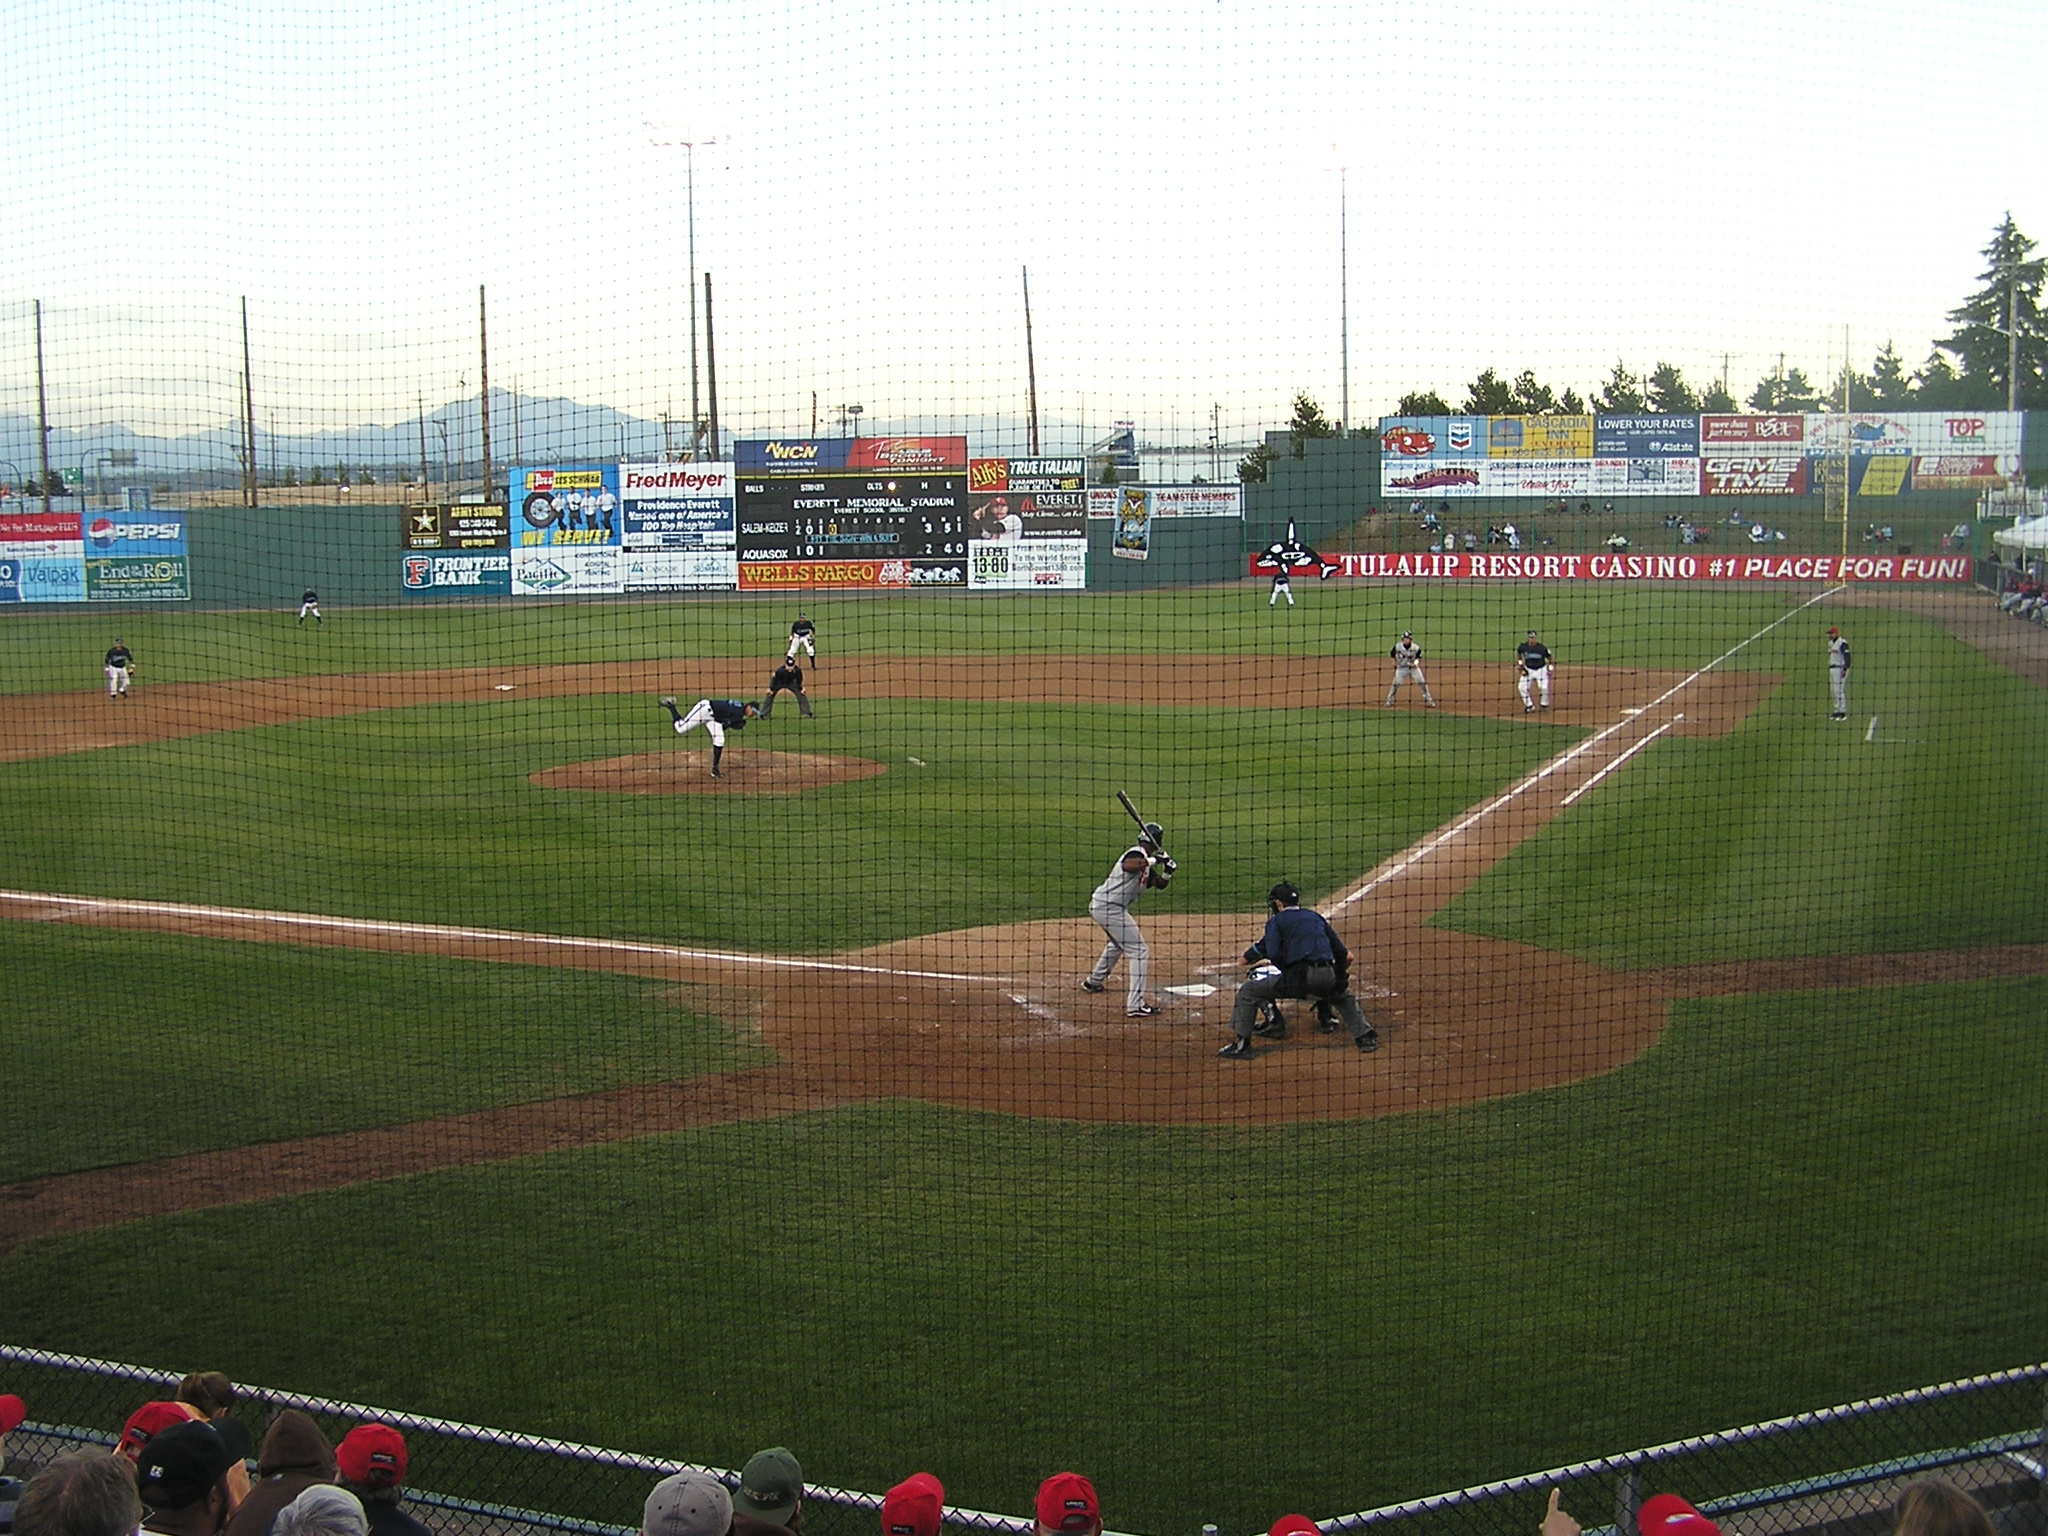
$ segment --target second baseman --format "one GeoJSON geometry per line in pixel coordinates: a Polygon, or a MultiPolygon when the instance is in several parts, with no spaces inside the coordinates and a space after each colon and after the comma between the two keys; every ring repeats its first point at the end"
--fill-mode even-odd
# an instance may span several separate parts
{"type": "Polygon", "coordinates": [[[1518,670],[1518,691],[1526,713],[1536,708],[1535,696],[1540,694],[1541,709],[1551,709],[1552,652],[1539,640],[1537,631],[1531,630],[1516,651],[1518,670]]]}

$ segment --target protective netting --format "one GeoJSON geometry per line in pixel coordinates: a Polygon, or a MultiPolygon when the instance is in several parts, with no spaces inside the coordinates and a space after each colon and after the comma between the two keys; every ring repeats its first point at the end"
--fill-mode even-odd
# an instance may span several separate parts
{"type": "MultiPolygon", "coordinates": [[[[1630,1530],[1643,1493],[1678,1490],[1746,1532],[1876,1517],[1902,1475],[1947,1466],[2002,1509],[2035,1497],[2040,1383],[2024,1375],[1751,1436],[1721,1432],[2048,1359],[2039,848],[2048,828],[2048,602],[2039,583],[2048,399],[2034,185],[1993,145],[2039,142],[2048,17],[1835,4],[1649,14],[1631,7],[853,4],[0,5],[0,182],[15,217],[0,260],[0,1343],[252,1381],[248,1424],[300,1393],[335,1435],[364,1403],[417,1429],[420,1509],[462,1536],[531,1516],[631,1528],[653,1474],[788,1445],[821,1487],[809,1536],[872,1530],[877,1494],[924,1467],[956,1508],[1024,1518],[1048,1473],[1088,1473],[1113,1531],[1255,1530],[1287,1511],[1459,1532],[1532,1527],[1551,1476],[1582,1523],[1630,1530]],[[446,1423],[616,1450],[565,1455],[446,1423]]],[[[143,1379],[14,1353],[0,1376],[28,1405],[16,1462],[119,1431],[143,1379]]]]}

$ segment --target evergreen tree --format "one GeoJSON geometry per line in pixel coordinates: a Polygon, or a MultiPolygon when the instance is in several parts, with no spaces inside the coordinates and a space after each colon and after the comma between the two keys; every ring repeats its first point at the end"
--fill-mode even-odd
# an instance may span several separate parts
{"type": "Polygon", "coordinates": [[[1751,393],[1747,403],[1752,410],[1779,413],[1805,412],[1819,409],[1821,403],[1816,390],[1800,368],[1793,367],[1778,374],[1765,376],[1751,393]]]}
{"type": "Polygon", "coordinates": [[[1647,398],[1651,409],[1660,414],[1697,414],[1702,408],[1701,398],[1684,379],[1679,367],[1660,360],[1649,376],[1647,398]]]}
{"type": "Polygon", "coordinates": [[[1714,380],[1700,398],[1700,408],[1703,413],[1722,414],[1735,413],[1739,408],[1738,403],[1721,380],[1714,380]]]}
{"type": "Polygon", "coordinates": [[[1887,409],[1905,408],[1911,401],[1913,386],[1892,341],[1888,339],[1876,357],[1867,382],[1873,407],[1887,409]]]}
{"type": "Polygon", "coordinates": [[[1593,404],[1597,412],[1611,415],[1640,413],[1647,407],[1639,379],[1627,367],[1623,360],[1617,360],[1607,382],[1593,395],[1593,404]]]}
{"type": "Polygon", "coordinates": [[[1967,397],[1954,404],[1995,408],[2006,405],[2012,349],[2011,333],[2018,334],[2018,406],[2022,409],[2048,407],[2048,330],[2041,307],[2044,278],[2044,259],[2030,256],[2036,243],[2022,235],[2009,212],[1982,253],[1988,262],[1978,291],[1947,316],[1959,328],[1936,345],[1956,357],[1967,397]]]}
{"type": "Polygon", "coordinates": [[[1418,392],[1414,391],[1403,394],[1397,404],[1395,414],[1402,416],[1447,416],[1455,414],[1447,402],[1434,390],[1418,392]]]}
{"type": "Polygon", "coordinates": [[[1494,369],[1488,367],[1468,387],[1467,397],[1461,409],[1462,414],[1491,416],[1517,414],[1517,408],[1513,388],[1499,377],[1494,369]]]}

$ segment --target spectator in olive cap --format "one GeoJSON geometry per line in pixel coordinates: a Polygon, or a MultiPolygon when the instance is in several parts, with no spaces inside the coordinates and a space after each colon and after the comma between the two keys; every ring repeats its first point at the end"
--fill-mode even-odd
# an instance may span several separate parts
{"type": "Polygon", "coordinates": [[[759,1532],[749,1533],[746,1527],[758,1523],[796,1533],[801,1532],[802,1470],[794,1454],[784,1446],[760,1451],[747,1462],[732,1500],[735,1516],[734,1527],[739,1536],[762,1536],[759,1532]]]}
{"type": "Polygon", "coordinates": [[[688,1471],[672,1475],[658,1483],[645,1501],[641,1536],[726,1536],[731,1529],[733,1510],[730,1494],[721,1481],[707,1473],[688,1471]]]}

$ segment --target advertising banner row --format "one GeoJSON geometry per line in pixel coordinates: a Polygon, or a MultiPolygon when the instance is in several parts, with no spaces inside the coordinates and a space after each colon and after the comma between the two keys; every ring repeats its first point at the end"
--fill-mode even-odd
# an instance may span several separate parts
{"type": "Polygon", "coordinates": [[[151,509],[145,503],[137,510],[103,513],[32,513],[0,515],[0,603],[190,601],[190,578],[185,519],[181,512],[151,509]]]}
{"type": "Polygon", "coordinates": [[[416,597],[454,591],[519,596],[558,596],[823,587],[961,587],[997,590],[1085,589],[1089,518],[1117,519],[1116,553],[1144,559],[1152,517],[1243,516],[1239,487],[1087,487],[1085,458],[969,459],[965,437],[769,440],[736,442],[731,463],[515,467],[510,473],[510,506],[416,506],[405,510],[401,541],[402,587],[416,597]]]}
{"type": "MultiPolygon", "coordinates": [[[[1489,580],[1599,581],[1614,582],[1724,581],[1848,582],[1910,584],[1963,583],[1970,581],[1972,561],[1968,556],[1896,556],[1631,554],[1445,553],[1347,553],[1328,557],[1335,577],[1424,581],[1489,580]]],[[[1248,560],[1247,574],[1266,575],[1248,560]]]]}
{"type": "Polygon", "coordinates": [[[1831,458],[1836,464],[1832,483],[1839,489],[1841,460],[1847,456],[1855,494],[1893,496],[1924,492],[1993,489],[2020,469],[2023,415],[2004,412],[1854,412],[1592,417],[1391,417],[1381,419],[1382,494],[1392,496],[1503,496],[1532,494],[1582,496],[1809,494],[1828,483],[1819,470],[1831,458]]]}

